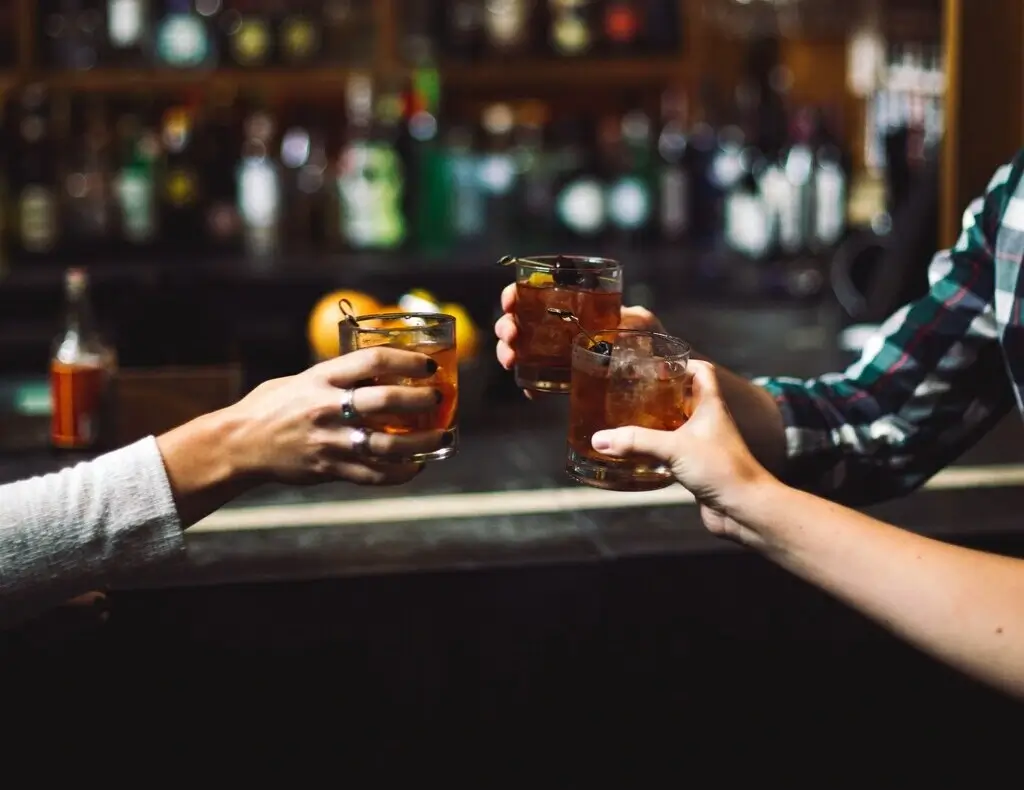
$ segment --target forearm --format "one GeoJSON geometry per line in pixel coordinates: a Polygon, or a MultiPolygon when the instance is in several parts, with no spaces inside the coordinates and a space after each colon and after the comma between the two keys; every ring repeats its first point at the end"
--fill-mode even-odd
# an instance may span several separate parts
{"type": "Polygon", "coordinates": [[[920,649],[974,677],[1014,695],[1024,697],[1024,562],[946,544],[887,525],[864,515],[774,482],[765,484],[757,495],[746,497],[743,511],[735,520],[758,535],[757,548],[782,567],[830,593],[920,649]]]}
{"type": "Polygon", "coordinates": [[[231,408],[202,416],[161,436],[157,439],[178,514],[184,527],[190,526],[246,491],[257,482],[245,473],[244,426],[232,416],[231,408]]]}
{"type": "Polygon", "coordinates": [[[150,437],[126,448],[47,476],[38,477],[0,487],[0,622],[7,623],[29,616],[88,589],[108,585],[117,576],[138,567],[172,559],[184,549],[181,527],[156,442],[150,437]]]}

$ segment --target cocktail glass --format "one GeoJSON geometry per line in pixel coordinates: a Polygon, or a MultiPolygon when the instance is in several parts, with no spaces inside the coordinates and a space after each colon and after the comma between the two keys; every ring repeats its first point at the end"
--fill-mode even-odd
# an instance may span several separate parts
{"type": "Polygon", "coordinates": [[[378,459],[390,462],[420,462],[446,459],[457,453],[458,439],[457,415],[458,405],[458,364],[456,346],[456,319],[442,313],[402,313],[374,314],[347,318],[339,323],[340,346],[341,354],[377,346],[387,346],[425,353],[439,365],[434,375],[425,378],[381,377],[374,380],[374,384],[434,388],[442,393],[442,401],[434,410],[411,413],[375,414],[360,417],[360,424],[366,428],[394,435],[437,431],[447,435],[439,450],[404,457],[388,456],[378,459]]]}
{"type": "Polygon", "coordinates": [[[526,390],[566,394],[570,389],[572,345],[581,325],[586,331],[618,327],[622,302],[622,266],[615,260],[575,255],[544,255],[527,258],[505,258],[503,262],[514,262],[516,267],[517,300],[515,314],[518,327],[517,358],[515,377],[517,385],[526,390]],[[552,308],[569,311],[578,318],[579,325],[565,322],[547,312],[552,308]]]}
{"type": "Polygon", "coordinates": [[[593,449],[591,443],[594,434],[602,430],[630,426],[637,426],[664,431],[673,431],[685,423],[692,383],[687,370],[691,349],[684,341],[664,334],[634,330],[602,330],[578,335],[573,345],[570,414],[566,471],[574,480],[598,488],[620,491],[650,491],[670,486],[674,480],[671,470],[655,459],[638,456],[622,459],[605,456],[593,449]]]}

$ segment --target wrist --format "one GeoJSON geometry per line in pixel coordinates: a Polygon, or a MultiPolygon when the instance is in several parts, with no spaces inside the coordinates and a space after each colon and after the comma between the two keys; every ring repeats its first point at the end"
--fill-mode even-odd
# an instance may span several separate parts
{"type": "Polygon", "coordinates": [[[256,484],[254,471],[247,464],[249,454],[245,452],[245,433],[241,421],[228,409],[201,416],[157,438],[158,444],[181,520],[185,526],[191,525],[256,484]]]}
{"type": "Polygon", "coordinates": [[[785,519],[780,520],[777,514],[791,512],[795,505],[789,501],[797,492],[764,470],[763,473],[742,482],[731,491],[723,509],[726,516],[738,527],[739,531],[751,537],[752,546],[768,553],[781,548],[787,539],[785,519]]]}

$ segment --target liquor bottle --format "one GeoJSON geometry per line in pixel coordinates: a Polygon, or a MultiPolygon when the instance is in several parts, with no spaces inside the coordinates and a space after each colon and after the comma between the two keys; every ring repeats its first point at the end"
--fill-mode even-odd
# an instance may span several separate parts
{"type": "Polygon", "coordinates": [[[265,0],[228,0],[222,19],[222,26],[226,35],[225,50],[232,64],[242,68],[255,68],[267,65],[273,59],[275,38],[272,19],[265,0]]]}
{"type": "Polygon", "coordinates": [[[243,241],[246,253],[253,258],[265,258],[274,256],[279,250],[281,215],[281,181],[273,146],[276,130],[274,118],[269,111],[258,106],[250,112],[244,122],[244,136],[237,174],[238,209],[242,224],[243,241]]]}
{"type": "Polygon", "coordinates": [[[100,0],[46,0],[40,4],[41,30],[44,39],[43,43],[47,64],[53,68],[73,70],[87,70],[96,66],[103,35],[103,14],[99,4],[100,0]]]}
{"type": "Polygon", "coordinates": [[[531,22],[535,0],[490,0],[484,6],[483,27],[485,45],[490,52],[499,56],[505,56],[523,53],[529,49],[531,42],[531,22]]]}
{"type": "Polygon", "coordinates": [[[109,65],[123,68],[134,67],[143,67],[149,64],[152,57],[153,37],[152,0],[105,0],[105,43],[100,58],[102,65],[109,65]]]}
{"type": "Polygon", "coordinates": [[[320,3],[315,0],[289,0],[284,11],[278,14],[276,28],[276,48],[278,59],[282,64],[292,66],[303,66],[312,64],[321,57],[323,40],[322,19],[319,14],[320,3]]]}
{"type": "Polygon", "coordinates": [[[354,74],[347,87],[348,137],[338,163],[337,186],[343,228],[342,237],[351,249],[395,249],[405,242],[407,231],[403,209],[404,197],[404,169],[388,131],[393,131],[401,116],[400,106],[394,107],[393,97],[385,96],[383,101],[375,103],[373,83],[368,76],[354,74]]]}
{"type": "Polygon", "coordinates": [[[643,9],[637,0],[604,0],[603,26],[605,48],[610,54],[627,55],[639,49],[643,42],[641,38],[645,24],[643,9]]]}
{"type": "Polygon", "coordinates": [[[19,123],[20,141],[17,162],[17,245],[20,255],[35,258],[47,257],[56,252],[61,234],[59,204],[55,189],[57,177],[50,102],[42,86],[29,86],[22,94],[19,123]]]}
{"type": "Polygon", "coordinates": [[[652,228],[655,202],[653,186],[655,182],[650,156],[651,144],[651,120],[643,110],[633,110],[620,117],[609,117],[607,133],[603,138],[601,167],[606,181],[606,209],[613,240],[623,243],[648,239],[652,228]]]}
{"type": "Polygon", "coordinates": [[[494,248],[500,248],[508,245],[513,232],[518,177],[512,144],[515,119],[513,108],[504,102],[488,105],[482,112],[480,124],[482,146],[481,157],[479,162],[478,177],[486,198],[486,221],[488,236],[494,248]]]}
{"type": "Polygon", "coordinates": [[[663,95],[661,111],[662,123],[657,142],[657,150],[661,161],[658,193],[660,237],[665,241],[678,242],[686,238],[690,229],[691,220],[690,211],[693,189],[690,156],[687,97],[685,93],[669,90],[663,95]]]}
{"type": "Polygon", "coordinates": [[[163,245],[179,249],[199,246],[205,238],[205,219],[202,207],[204,195],[201,164],[196,143],[197,111],[193,106],[173,105],[165,110],[161,122],[161,138],[164,155],[161,183],[161,241],[163,245]]]}
{"type": "Polygon", "coordinates": [[[374,26],[374,14],[371,0],[324,0],[323,5],[324,51],[330,61],[354,64],[362,66],[369,63],[373,56],[374,26]]]}
{"type": "Polygon", "coordinates": [[[595,10],[593,0],[548,0],[549,38],[552,49],[557,56],[569,58],[582,56],[590,53],[594,45],[598,28],[594,15],[595,10]]]}
{"type": "Polygon", "coordinates": [[[75,268],[67,271],[65,278],[65,315],[63,332],[55,339],[50,365],[50,379],[52,410],[51,443],[57,449],[81,451],[96,450],[111,443],[113,379],[117,368],[116,352],[104,340],[97,325],[90,296],[89,277],[84,269],[75,268]]]}
{"type": "Polygon", "coordinates": [[[592,126],[579,119],[565,119],[556,124],[555,135],[560,171],[556,179],[555,194],[556,234],[567,241],[574,240],[593,241],[599,239],[608,227],[607,203],[604,183],[599,176],[595,160],[596,146],[596,134],[592,126]]]}
{"type": "Polygon", "coordinates": [[[283,222],[287,228],[286,237],[291,248],[302,251],[320,248],[324,243],[324,195],[325,177],[328,164],[327,142],[323,121],[315,110],[305,107],[296,107],[287,114],[287,124],[281,137],[280,160],[283,170],[281,187],[285,215],[283,222]]]}
{"type": "MultiPolygon", "coordinates": [[[[440,17],[439,21],[441,49],[455,59],[468,60],[477,58],[482,52],[484,38],[483,25],[485,10],[483,0],[451,0],[451,2],[439,2],[437,6],[440,17]]],[[[412,0],[417,3],[424,0],[412,0]]]]}
{"type": "Polygon", "coordinates": [[[194,9],[192,0],[163,0],[163,12],[155,28],[156,58],[159,65],[183,69],[208,68],[216,64],[218,53],[215,39],[208,18],[201,15],[194,9]]]}
{"type": "Polygon", "coordinates": [[[204,115],[206,119],[200,144],[201,148],[200,157],[204,174],[206,236],[212,253],[220,255],[233,255],[238,253],[241,236],[241,222],[239,214],[238,185],[236,176],[242,139],[234,103],[234,92],[212,95],[205,107],[204,115]]]}
{"type": "Polygon", "coordinates": [[[100,97],[76,97],[67,104],[66,111],[61,113],[61,123],[58,133],[59,148],[64,159],[62,200],[65,207],[65,229],[68,246],[74,249],[77,255],[86,258],[98,256],[108,252],[107,245],[111,242],[110,157],[111,136],[105,103],[100,97]]]}
{"type": "Polygon", "coordinates": [[[147,107],[135,105],[120,117],[116,125],[118,160],[114,189],[120,244],[128,254],[146,249],[156,241],[158,236],[159,221],[157,186],[157,164],[161,149],[159,137],[151,113],[146,113],[147,107]]]}

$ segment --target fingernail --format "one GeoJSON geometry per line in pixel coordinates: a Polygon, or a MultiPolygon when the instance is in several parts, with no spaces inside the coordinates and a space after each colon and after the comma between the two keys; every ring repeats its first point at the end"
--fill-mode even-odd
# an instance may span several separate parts
{"type": "Polygon", "coordinates": [[[433,359],[428,359],[426,363],[426,372],[432,376],[438,369],[438,363],[433,359]]]}
{"type": "Polygon", "coordinates": [[[600,434],[596,434],[592,440],[592,445],[595,450],[600,451],[606,451],[611,449],[612,443],[606,435],[600,434]]]}
{"type": "Polygon", "coordinates": [[[435,401],[438,405],[442,403],[444,399],[444,393],[438,389],[433,390],[435,401]]]}

